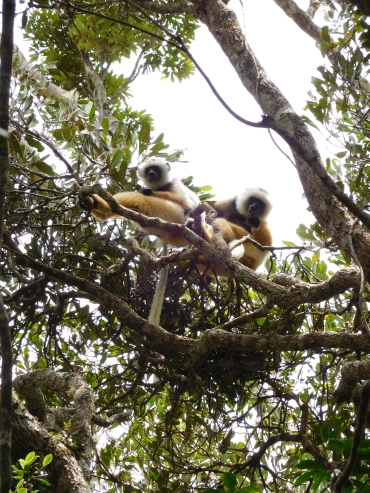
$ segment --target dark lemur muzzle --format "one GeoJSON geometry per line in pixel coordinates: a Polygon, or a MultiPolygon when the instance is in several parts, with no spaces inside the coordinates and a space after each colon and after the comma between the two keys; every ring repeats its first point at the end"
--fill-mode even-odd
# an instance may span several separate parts
{"type": "Polygon", "coordinates": [[[147,177],[149,181],[154,181],[158,180],[159,176],[156,172],[151,170],[151,171],[148,172],[147,177]]]}
{"type": "Polygon", "coordinates": [[[259,206],[258,202],[254,202],[250,204],[248,209],[248,213],[250,214],[254,214],[259,211],[259,206]]]}
{"type": "Polygon", "coordinates": [[[155,181],[159,180],[161,176],[161,172],[159,167],[157,166],[153,166],[149,168],[148,167],[145,174],[146,174],[148,180],[152,182],[155,181]]]}

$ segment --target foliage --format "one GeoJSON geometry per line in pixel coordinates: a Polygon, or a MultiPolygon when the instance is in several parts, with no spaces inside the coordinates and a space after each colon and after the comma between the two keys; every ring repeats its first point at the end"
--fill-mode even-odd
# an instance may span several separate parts
{"type": "Polygon", "coordinates": [[[39,491],[51,491],[50,484],[46,479],[45,471],[44,470],[52,460],[52,456],[50,455],[44,457],[41,467],[39,457],[34,452],[30,452],[25,459],[19,459],[16,465],[13,466],[13,474],[15,485],[14,493],[35,493],[39,491]]]}
{"type": "Polygon", "coordinates": [[[320,76],[312,78],[316,93],[311,95],[312,100],[307,103],[308,107],[316,119],[325,126],[331,135],[331,141],[336,150],[336,158],[327,161],[327,169],[343,187],[347,187],[361,205],[365,206],[368,202],[368,195],[370,170],[367,157],[370,151],[369,144],[369,135],[368,112],[370,84],[368,78],[369,74],[370,46],[370,26],[369,19],[345,3],[334,6],[328,6],[326,11],[325,20],[333,25],[333,30],[329,31],[328,27],[323,28],[323,40],[321,44],[321,53],[330,55],[335,63],[319,67],[320,76]]]}
{"type": "Polygon", "coordinates": [[[260,491],[260,487],[255,484],[251,484],[248,486],[241,488],[237,488],[237,479],[233,474],[229,473],[224,473],[222,480],[225,489],[219,490],[221,489],[216,489],[210,488],[202,492],[205,493],[224,493],[222,492],[231,493],[254,493],[260,491]]]}
{"type": "MultiPolygon", "coordinates": [[[[105,419],[128,410],[131,416],[126,424],[114,424],[104,431],[93,425],[98,435],[93,480],[94,491],[121,492],[135,491],[177,493],[196,491],[218,492],[293,491],[321,491],[329,487],[331,471],[327,462],[342,463],[348,458],[355,421],[354,403],[332,404],[332,398],[344,363],[364,359],[360,347],[356,353],[346,348],[286,350],[245,350],[235,347],[216,347],[204,355],[193,357],[158,340],[153,343],[95,296],[66,281],[63,273],[107,289],[145,320],[158,276],[151,262],[132,251],[131,237],[136,239],[139,247],[158,257],[158,244],[125,220],[99,224],[78,206],[78,187],[100,180],[112,194],[120,190],[139,190],[135,165],[146,157],[162,155],[172,162],[181,158],[183,151],[171,150],[163,134],[155,132],[152,115],[130,107],[130,84],[137,75],[156,69],[165,77],[180,81],[194,71],[191,62],[174,47],[148,35],[144,30],[163,35],[162,31],[129,3],[90,2],[88,8],[106,19],[83,11],[87,4],[77,4],[81,9],[57,8],[44,0],[27,12],[26,37],[32,42],[31,71],[19,57],[15,59],[10,132],[11,166],[9,177],[5,225],[17,247],[36,263],[31,267],[16,264],[13,248],[7,243],[0,273],[1,289],[10,317],[17,375],[44,368],[81,373],[94,391],[96,414],[105,419]],[[136,59],[136,68],[128,75],[122,73],[121,57],[136,59]],[[37,265],[51,266],[61,274],[53,277],[37,265]],[[50,96],[51,81],[60,91],[57,96],[50,96]],[[313,446],[304,446],[302,436],[313,446]]],[[[195,342],[210,329],[232,322],[245,314],[258,314],[227,329],[251,336],[297,336],[330,332],[339,334],[357,330],[359,323],[359,299],[349,290],[318,302],[273,307],[260,314],[267,301],[266,295],[235,279],[203,279],[193,261],[182,260],[171,265],[161,324],[167,332],[195,342]]],[[[367,202],[369,185],[368,148],[368,90],[362,88],[367,74],[370,27],[366,18],[341,5],[336,12],[328,6],[328,30],[323,30],[322,53],[333,53],[337,64],[322,67],[314,82],[316,92],[307,104],[317,121],[328,125],[334,138],[341,137],[346,148],[326,163],[328,172],[361,202],[367,202]]],[[[305,242],[305,248],[289,243],[292,250],[280,261],[274,255],[260,277],[270,279],[279,272],[313,285],[328,279],[340,268],[352,265],[347,252],[339,251],[319,224],[299,226],[298,233],[305,242]]],[[[359,463],[352,473],[346,492],[370,491],[369,437],[367,433],[361,444],[359,463]]],[[[153,14],[160,24],[183,38],[187,44],[193,39],[197,23],[189,14],[157,14],[153,14]]],[[[33,487],[41,469],[31,453],[13,469],[18,481],[15,491],[33,487]]],[[[70,406],[69,398],[52,391],[43,392],[49,408],[70,406]]],[[[211,198],[209,186],[192,186],[202,199],[211,198]]],[[[59,441],[73,442],[60,431],[49,430],[59,441]]]]}

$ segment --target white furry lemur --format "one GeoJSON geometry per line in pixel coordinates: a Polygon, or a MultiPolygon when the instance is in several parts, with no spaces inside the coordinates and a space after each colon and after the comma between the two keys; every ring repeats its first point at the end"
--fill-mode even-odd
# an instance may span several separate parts
{"type": "MultiPolygon", "coordinates": [[[[216,202],[213,206],[218,215],[217,219],[222,230],[223,237],[231,249],[236,242],[245,236],[249,236],[256,241],[262,246],[272,246],[272,236],[268,225],[266,219],[272,208],[272,204],[268,197],[268,193],[264,190],[260,188],[248,188],[236,197],[216,202]]],[[[269,254],[269,251],[263,251],[259,249],[251,243],[245,243],[236,247],[232,251],[232,256],[238,260],[244,265],[254,270],[258,268],[269,254]]],[[[228,275],[224,270],[217,266],[210,266],[205,274],[209,275],[216,274],[223,277],[228,277],[228,275]]],[[[198,266],[203,273],[207,268],[207,263],[203,257],[199,257],[198,266]]],[[[203,235],[205,232],[205,239],[212,244],[212,228],[203,231],[203,235]]]]}
{"type": "MultiPolygon", "coordinates": [[[[200,201],[197,195],[176,178],[170,179],[170,164],[162,158],[150,158],[138,166],[137,174],[146,188],[141,192],[123,192],[113,195],[114,199],[121,205],[150,217],[157,217],[166,221],[181,224],[185,224],[189,217],[189,212],[198,205],[200,201]]],[[[152,323],[159,324],[169,269],[167,265],[160,273],[148,319],[152,323]]],[[[167,244],[179,247],[189,244],[183,237],[155,228],[142,228],[145,232],[158,236],[163,242],[163,254],[167,254],[167,244]]],[[[91,212],[94,217],[102,221],[120,216],[112,212],[108,204],[100,197],[94,194],[94,207],[91,212]]]]}
{"type": "MultiPolygon", "coordinates": [[[[175,178],[171,179],[170,174],[170,164],[162,158],[150,158],[138,166],[137,174],[139,179],[144,183],[145,188],[140,192],[119,192],[112,197],[121,205],[150,217],[156,217],[171,222],[181,224],[185,224],[189,215],[189,211],[196,207],[200,202],[198,196],[187,187],[179,180],[175,178]]],[[[91,212],[93,216],[102,221],[112,218],[119,218],[119,215],[112,212],[107,202],[97,195],[93,194],[94,206],[91,212]]],[[[156,228],[141,228],[149,234],[152,234],[161,238],[166,246],[169,244],[178,247],[185,246],[188,242],[183,237],[175,235],[156,228]]]]}

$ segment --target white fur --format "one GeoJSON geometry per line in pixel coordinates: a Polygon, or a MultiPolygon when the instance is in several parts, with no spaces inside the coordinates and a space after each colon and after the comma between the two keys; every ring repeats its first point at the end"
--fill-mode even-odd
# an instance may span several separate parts
{"type": "Polygon", "coordinates": [[[167,281],[169,269],[169,267],[167,264],[160,272],[160,277],[156,286],[155,292],[150,311],[148,321],[157,325],[161,324],[160,323],[160,319],[164,298],[167,281]]]}
{"type": "MultiPolygon", "coordinates": [[[[238,260],[239,260],[244,256],[244,252],[245,253],[243,244],[242,244],[240,245],[239,245],[233,249],[232,250],[232,257],[238,260]]],[[[231,249],[234,243],[240,240],[235,240],[229,244],[229,248],[231,249]]]]}
{"type": "Polygon", "coordinates": [[[138,178],[143,182],[146,187],[154,191],[166,185],[171,182],[170,169],[170,165],[165,159],[156,157],[157,158],[151,158],[138,165],[137,174],[138,178]],[[156,166],[160,167],[162,172],[161,175],[161,179],[155,183],[148,181],[145,175],[145,169],[150,166],[156,166]]]}
{"type": "Polygon", "coordinates": [[[249,198],[254,197],[259,199],[264,202],[265,206],[265,210],[263,214],[259,216],[259,219],[263,221],[267,218],[272,208],[272,204],[268,197],[268,193],[264,190],[260,188],[257,187],[253,188],[249,188],[245,189],[242,193],[237,196],[236,201],[236,208],[238,212],[244,216],[248,216],[248,211],[246,207],[247,202],[249,198]]]}

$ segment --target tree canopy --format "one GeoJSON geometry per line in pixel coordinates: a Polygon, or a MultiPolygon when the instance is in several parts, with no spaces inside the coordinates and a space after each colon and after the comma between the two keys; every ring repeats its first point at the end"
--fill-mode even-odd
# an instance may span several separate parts
{"type": "MultiPolygon", "coordinates": [[[[6,82],[10,76],[12,14],[13,2],[4,0],[1,52],[0,95],[0,219],[2,238],[0,309],[2,361],[1,426],[1,493],[10,491],[10,460],[13,465],[12,491],[95,492],[275,492],[298,491],[370,492],[370,336],[369,321],[370,241],[369,188],[370,12],[366,1],[310,0],[303,11],[293,0],[273,0],[292,20],[292,25],[314,39],[324,58],[306,104],[311,116],[300,117],[262,67],[248,43],[231,5],[220,0],[166,1],[34,1],[22,6],[24,35],[30,42],[29,55],[14,47],[9,100],[6,82]],[[207,78],[190,51],[199,26],[205,24],[231,63],[247,92],[255,98],[264,116],[256,123],[244,115],[233,114],[242,124],[270,130],[272,136],[277,134],[288,144],[315,223],[296,225],[303,244],[274,244],[265,267],[255,272],[233,259],[216,226],[212,246],[185,226],[166,223],[120,208],[122,218],[99,223],[80,204],[92,193],[102,194],[141,190],[135,170],[144,159],[161,156],[174,163],[183,156],[154,126],[155,116],[131,106],[131,83],[151,70],[173,80],[181,98],[181,81],[199,70],[207,78]],[[129,219],[183,236],[193,248],[163,254],[155,237],[142,234],[129,219]],[[169,265],[169,278],[159,326],[147,320],[160,269],[169,265]],[[309,127],[323,126],[337,151],[321,157],[309,127]],[[199,254],[228,273],[229,279],[203,276],[196,265],[199,254]],[[122,58],[133,61],[129,73],[122,72],[122,58]],[[9,393],[11,377],[15,394],[9,393]]],[[[203,200],[212,202],[211,183],[196,184],[190,175],[184,181],[203,200]]],[[[214,81],[208,80],[209,90],[216,92],[214,81]]],[[[226,104],[220,94],[214,104],[226,104]]]]}

